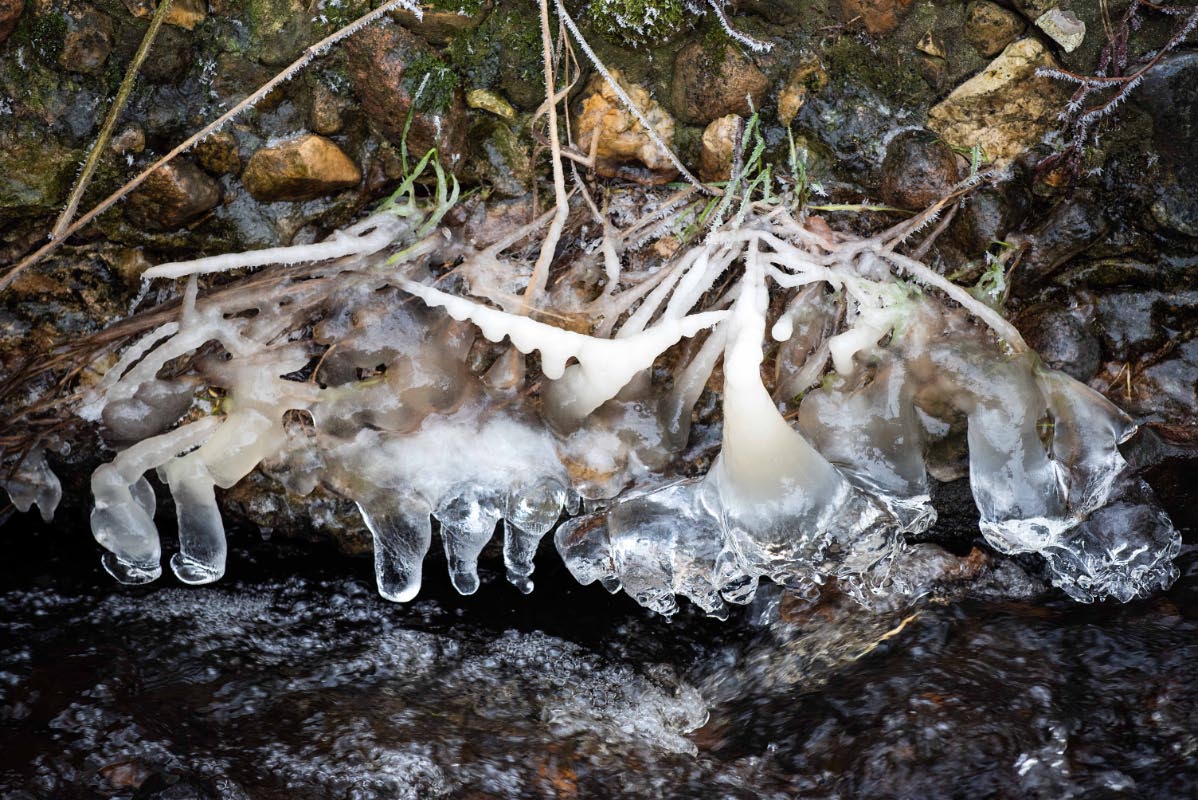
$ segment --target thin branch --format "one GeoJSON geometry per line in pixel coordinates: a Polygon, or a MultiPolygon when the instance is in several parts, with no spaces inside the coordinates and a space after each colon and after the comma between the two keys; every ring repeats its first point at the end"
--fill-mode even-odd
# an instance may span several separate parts
{"type": "Polygon", "coordinates": [[[414,0],[389,0],[382,5],[313,45],[286,68],[227,112],[156,161],[73,223],[58,236],[21,261],[0,279],[0,291],[7,289],[22,272],[58,249],[65,241],[139,186],[156,170],[221,128],[227,123],[258,102],[281,84],[291,78],[331,46],[352,35],[401,5],[418,16],[422,13],[414,0]]]}
{"type": "Polygon", "coordinates": [[[53,239],[61,238],[77,212],[79,203],[101,159],[131,92],[142,65],[170,9],[172,0],[160,0],[136,53],[128,68],[99,133],[77,179],[66,205],[55,224],[51,235],[53,239]]]}

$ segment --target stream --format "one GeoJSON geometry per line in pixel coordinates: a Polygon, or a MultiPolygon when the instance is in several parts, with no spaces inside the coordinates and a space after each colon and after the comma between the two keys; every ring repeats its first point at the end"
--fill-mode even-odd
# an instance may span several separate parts
{"type": "MultiPolygon", "coordinates": [[[[441,565],[430,564],[424,593],[409,605],[388,604],[374,592],[369,561],[312,545],[233,535],[229,576],[213,586],[189,589],[166,579],[142,588],[118,587],[88,556],[93,544],[78,530],[20,528],[11,523],[0,578],[0,796],[13,800],[118,797],[138,800],[597,797],[626,798],[1154,798],[1198,796],[1198,559],[1188,545],[1179,559],[1182,579],[1165,595],[1134,603],[1085,606],[1060,600],[931,602],[887,617],[835,602],[796,610],[771,591],[724,624],[687,609],[670,620],[648,614],[626,597],[575,584],[545,543],[539,556],[536,592],[524,597],[503,581],[495,559],[484,559],[483,587],[471,598],[454,594],[441,565]]],[[[1191,488],[1198,462],[1158,470],[1151,479],[1189,541],[1195,520],[1191,488]]]]}

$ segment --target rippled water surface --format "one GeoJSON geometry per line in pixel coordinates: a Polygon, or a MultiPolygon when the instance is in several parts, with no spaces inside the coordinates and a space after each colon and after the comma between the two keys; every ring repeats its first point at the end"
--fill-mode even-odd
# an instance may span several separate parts
{"type": "Polygon", "coordinates": [[[0,796],[7,798],[148,798],[703,797],[903,797],[1184,798],[1198,796],[1198,564],[1189,549],[1182,555],[1183,580],[1165,596],[1126,606],[1080,606],[1063,602],[946,602],[879,618],[840,601],[800,610],[763,601],[725,624],[684,613],[668,623],[594,587],[579,588],[542,551],[536,593],[524,598],[492,572],[474,597],[457,597],[440,577],[409,607],[391,605],[374,595],[369,562],[298,546],[236,541],[228,578],[215,586],[189,589],[166,581],[141,590],[116,587],[92,563],[89,544],[77,533],[44,531],[21,536],[0,572],[0,796]]]}

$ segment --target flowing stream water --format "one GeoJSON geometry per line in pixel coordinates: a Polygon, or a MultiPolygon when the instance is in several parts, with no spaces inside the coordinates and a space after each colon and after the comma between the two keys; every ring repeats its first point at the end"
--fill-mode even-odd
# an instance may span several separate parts
{"type": "MultiPolygon", "coordinates": [[[[230,575],[216,585],[190,589],[165,579],[142,589],[117,586],[101,572],[83,532],[50,529],[21,532],[10,523],[0,575],[0,796],[7,798],[262,798],[514,798],[531,797],[792,798],[1153,798],[1198,796],[1198,560],[1188,545],[1180,559],[1183,578],[1163,596],[1126,605],[1080,605],[1060,600],[930,603],[889,616],[869,614],[847,602],[799,608],[769,592],[727,623],[704,618],[688,608],[670,621],[647,613],[627,598],[576,585],[546,546],[538,560],[537,591],[526,598],[506,584],[489,558],[479,594],[461,598],[435,565],[419,600],[398,606],[376,596],[369,562],[311,546],[234,536],[230,575]]],[[[1188,540],[1196,520],[1192,489],[1198,466],[1190,461],[1156,473],[1152,480],[1188,540]]]]}

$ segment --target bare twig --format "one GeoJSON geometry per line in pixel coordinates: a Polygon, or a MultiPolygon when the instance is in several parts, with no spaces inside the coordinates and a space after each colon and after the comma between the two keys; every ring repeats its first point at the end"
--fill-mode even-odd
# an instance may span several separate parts
{"type": "Polygon", "coordinates": [[[281,84],[291,78],[331,46],[356,33],[364,27],[374,22],[395,8],[401,6],[420,16],[421,12],[414,0],[389,0],[382,5],[306,49],[302,55],[269,81],[217,119],[156,161],[65,229],[61,234],[25,258],[0,278],[0,291],[7,289],[21,273],[58,249],[65,241],[139,186],[156,170],[221,128],[227,123],[258,102],[281,84]]]}

